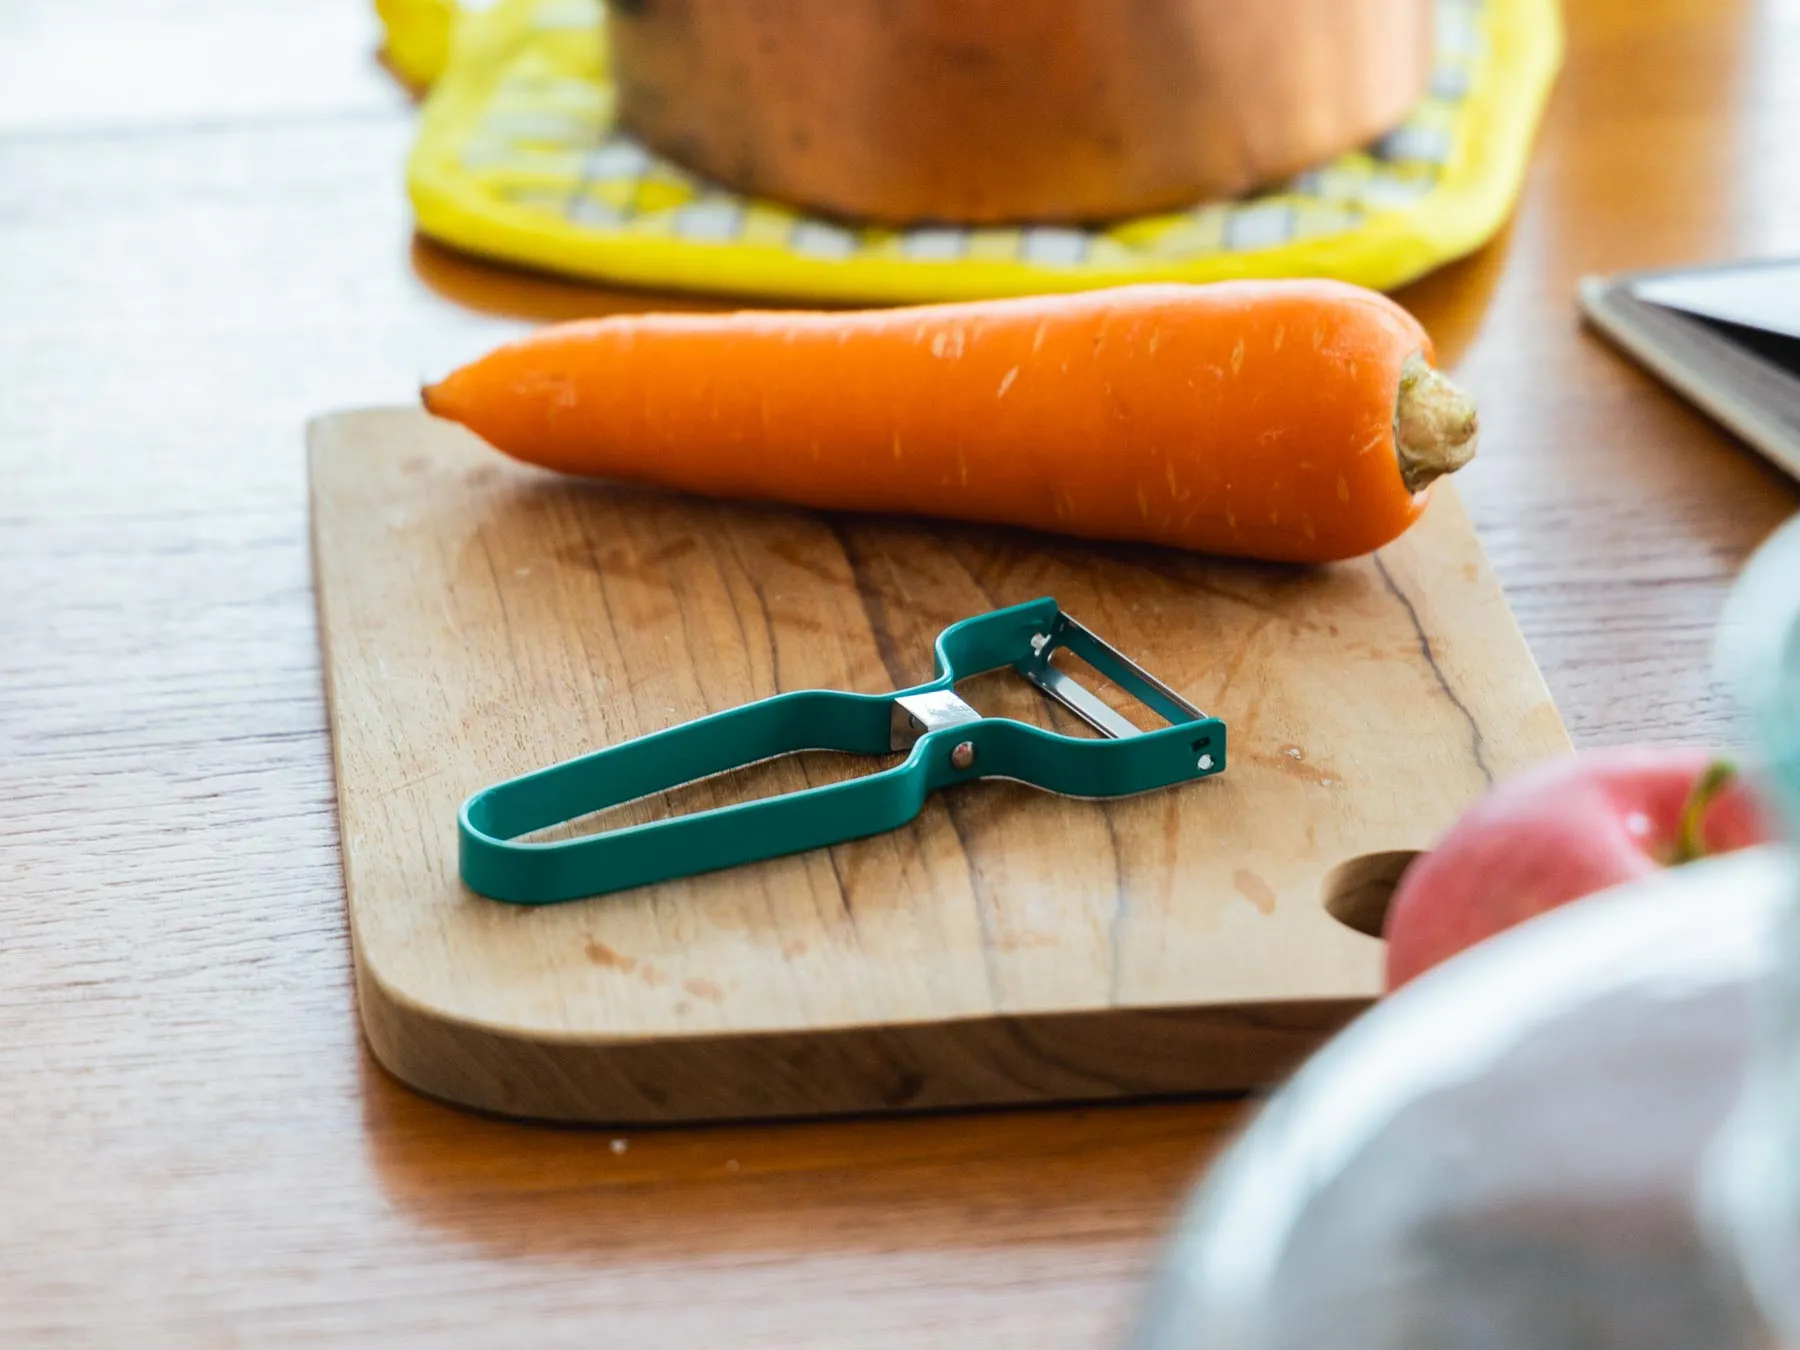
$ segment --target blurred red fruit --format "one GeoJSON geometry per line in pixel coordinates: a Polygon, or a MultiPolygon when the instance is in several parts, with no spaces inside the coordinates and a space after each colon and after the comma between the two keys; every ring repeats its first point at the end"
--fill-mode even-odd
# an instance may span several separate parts
{"type": "Polygon", "coordinates": [[[1707,751],[1644,746],[1603,750],[1545,764],[1503,782],[1463,815],[1435,848],[1410,865],[1396,890],[1385,919],[1388,989],[1393,989],[1469,946],[1547,910],[1697,856],[1740,848],[1774,838],[1774,829],[1731,766],[1707,751]]]}

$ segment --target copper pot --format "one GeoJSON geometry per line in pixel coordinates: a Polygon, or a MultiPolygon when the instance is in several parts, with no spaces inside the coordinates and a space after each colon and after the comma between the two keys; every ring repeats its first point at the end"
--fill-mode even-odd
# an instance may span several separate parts
{"type": "Polygon", "coordinates": [[[610,0],[609,29],[623,125],[657,151],[735,189],[833,214],[889,222],[1080,221],[1139,214],[1234,194],[1318,164],[1393,127],[1420,98],[1430,73],[1432,0],[610,0]]]}

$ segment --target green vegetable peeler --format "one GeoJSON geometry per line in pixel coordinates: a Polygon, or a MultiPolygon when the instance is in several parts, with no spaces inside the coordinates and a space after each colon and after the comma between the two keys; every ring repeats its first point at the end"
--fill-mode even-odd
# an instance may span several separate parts
{"type": "Polygon", "coordinates": [[[1009,778],[1072,797],[1119,797],[1213,775],[1226,768],[1226,725],[1206,715],[1044,598],[962,621],[941,632],[935,644],[935,679],[905,691],[879,695],[812,690],[783,694],[648,735],[488,787],[467,799],[459,812],[460,874],[468,888],[491,898],[525,905],[566,901],[821,847],[894,829],[915,818],[934,789],[986,777],[1009,778]],[[820,749],[867,754],[911,750],[904,763],[847,781],[566,840],[526,843],[521,837],[637,798],[783,754],[820,749]],[[956,680],[1009,666],[1098,732],[1101,739],[1071,737],[1005,718],[983,717],[953,692],[956,680]],[[1050,662],[1065,647],[1171,724],[1143,732],[1050,662]]]}

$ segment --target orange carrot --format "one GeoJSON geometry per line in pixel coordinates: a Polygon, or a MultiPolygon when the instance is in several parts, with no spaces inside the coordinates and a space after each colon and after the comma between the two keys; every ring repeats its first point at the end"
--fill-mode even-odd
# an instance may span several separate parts
{"type": "Polygon", "coordinates": [[[822,508],[929,515],[1276,560],[1320,562],[1364,554],[1396,538],[1423,510],[1426,485],[1473,455],[1476,429],[1474,406],[1430,366],[1432,347],[1420,325],[1384,296],[1324,280],[1138,286],[1069,295],[845,313],[763,312],[621,316],[557,325],[493,352],[422,391],[429,411],[462,423],[508,454],[555,470],[727,497],[769,499],[822,508]]]}

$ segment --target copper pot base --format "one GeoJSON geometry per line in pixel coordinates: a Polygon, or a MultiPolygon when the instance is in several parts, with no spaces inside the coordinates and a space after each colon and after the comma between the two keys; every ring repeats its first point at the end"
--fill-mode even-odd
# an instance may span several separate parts
{"type": "Polygon", "coordinates": [[[742,193],[777,199],[814,211],[887,223],[1083,222],[1144,214],[1234,195],[1290,175],[1378,137],[1405,117],[1427,88],[1432,54],[1432,0],[817,0],[610,0],[609,31],[622,125],[656,151],[742,193]]]}

